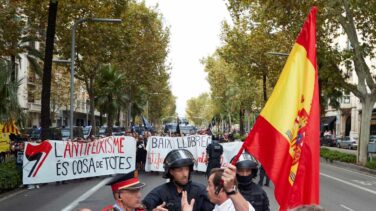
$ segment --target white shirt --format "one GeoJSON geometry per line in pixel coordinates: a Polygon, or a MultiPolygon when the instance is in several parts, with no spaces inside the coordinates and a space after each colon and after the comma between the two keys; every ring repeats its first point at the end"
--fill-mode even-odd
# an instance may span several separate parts
{"type": "MultiPolygon", "coordinates": [[[[230,198],[228,199],[220,205],[215,205],[214,209],[212,210],[215,211],[235,211],[235,208],[233,203],[231,199],[230,198]]],[[[255,210],[252,205],[248,202],[247,202],[249,206],[249,211],[255,211],[255,210]]]]}

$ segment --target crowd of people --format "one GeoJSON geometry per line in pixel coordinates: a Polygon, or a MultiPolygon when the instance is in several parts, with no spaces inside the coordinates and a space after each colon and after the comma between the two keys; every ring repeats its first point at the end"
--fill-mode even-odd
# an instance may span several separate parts
{"type": "MultiPolygon", "coordinates": [[[[257,175],[258,169],[258,165],[250,155],[246,153],[242,154],[236,165],[229,164],[223,168],[213,168],[208,175],[207,184],[206,186],[191,180],[191,176],[194,164],[194,157],[187,149],[176,149],[169,152],[165,158],[164,163],[164,172],[163,177],[169,179],[167,182],[156,187],[148,193],[143,199],[141,191],[145,184],[131,173],[114,177],[108,184],[111,186],[115,203],[102,209],[102,211],[122,211],[135,210],[166,211],[170,210],[185,211],[224,211],[241,210],[256,211],[270,210],[268,197],[262,187],[252,181],[257,175]]],[[[303,205],[290,210],[309,211],[323,211],[324,209],[317,205],[303,205]]]]}
{"type": "MultiPolygon", "coordinates": [[[[211,210],[219,211],[226,210],[247,210],[266,211],[270,210],[268,197],[262,186],[269,186],[269,180],[264,170],[252,156],[246,153],[242,154],[239,159],[234,165],[230,164],[223,168],[221,161],[221,157],[223,153],[223,147],[219,142],[217,137],[213,136],[213,142],[206,147],[207,181],[207,186],[193,181],[191,177],[195,160],[193,156],[188,150],[182,149],[171,150],[164,159],[164,170],[163,177],[169,181],[156,187],[142,198],[141,191],[145,184],[141,182],[134,172],[127,174],[114,176],[108,185],[111,186],[115,203],[102,209],[104,211],[152,210],[157,211],[178,210],[187,211],[204,210],[202,211],[211,210]],[[257,184],[254,180],[260,172],[260,179],[257,184]],[[264,177],[266,180],[264,184],[264,177]]],[[[131,136],[135,138],[137,142],[136,147],[136,171],[144,171],[147,155],[146,147],[148,138],[153,135],[162,136],[180,136],[180,134],[155,134],[145,131],[142,135],[131,131],[126,133],[126,136],[131,136]]],[[[97,137],[91,136],[86,139],[80,138],[76,138],[71,141],[84,142],[96,141],[97,137]]],[[[324,210],[316,206],[307,206],[302,208],[297,208],[294,210],[324,210]]],[[[13,151],[22,151],[24,145],[20,144],[17,149],[13,147],[13,151]]],[[[17,162],[19,167],[22,169],[22,160],[17,162]]],[[[202,134],[213,135],[207,131],[198,133],[202,134]]],[[[34,185],[28,189],[39,187],[40,186],[34,185]]],[[[27,141],[40,142],[40,140],[29,140],[27,141]]],[[[223,136],[221,142],[225,141],[225,136],[223,136]]],[[[79,210],[89,210],[85,208],[79,210]]]]}

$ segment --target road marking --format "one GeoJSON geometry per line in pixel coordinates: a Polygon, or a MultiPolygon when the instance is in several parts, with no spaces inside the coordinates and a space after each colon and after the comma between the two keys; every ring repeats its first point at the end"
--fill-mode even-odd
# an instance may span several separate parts
{"type": "Polygon", "coordinates": [[[376,184],[376,182],[371,181],[367,181],[355,180],[351,180],[354,182],[361,184],[365,186],[371,186],[375,184],[376,184]]]}
{"type": "Polygon", "coordinates": [[[326,174],[322,173],[319,174],[321,175],[332,179],[346,184],[362,190],[366,191],[375,195],[376,195],[376,191],[372,190],[369,189],[355,184],[349,182],[341,179],[336,178],[326,174]]]}
{"type": "Polygon", "coordinates": [[[103,186],[113,178],[111,177],[107,177],[109,178],[106,178],[99,183],[97,185],[90,189],[82,195],[67,206],[66,207],[61,210],[63,211],[69,211],[76,207],[79,203],[79,202],[84,200],[91,196],[91,195],[103,186]]]}
{"type": "Polygon", "coordinates": [[[345,209],[350,211],[354,211],[354,210],[342,204],[340,204],[341,207],[345,209]]]}
{"type": "Polygon", "coordinates": [[[346,169],[342,167],[340,167],[330,164],[326,164],[321,162],[320,165],[324,165],[323,164],[328,166],[340,169],[346,171],[353,173],[355,173],[359,174],[363,176],[369,177],[375,179],[375,176],[370,175],[363,172],[359,172],[354,170],[346,169]]]}
{"type": "Polygon", "coordinates": [[[24,192],[29,191],[25,189],[24,190],[18,191],[14,193],[7,195],[1,198],[0,197],[0,202],[4,201],[5,200],[15,196],[24,192]]]}

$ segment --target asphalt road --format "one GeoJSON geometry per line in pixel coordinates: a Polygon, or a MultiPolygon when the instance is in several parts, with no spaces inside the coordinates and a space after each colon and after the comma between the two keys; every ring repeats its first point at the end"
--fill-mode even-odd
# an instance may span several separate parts
{"type": "MultiPolygon", "coordinates": [[[[0,210],[36,210],[40,211],[63,210],[74,210],[85,207],[95,210],[99,210],[105,206],[113,203],[112,193],[109,186],[103,185],[108,181],[109,177],[102,177],[100,178],[93,178],[89,180],[75,180],[62,185],[48,184],[32,190],[22,189],[0,196],[0,210]]],[[[321,206],[332,211],[355,210],[363,210],[361,211],[375,210],[376,188],[376,176],[352,171],[324,163],[321,163],[320,182],[320,192],[321,206]]],[[[141,173],[139,178],[147,184],[143,191],[144,195],[154,187],[165,182],[161,174],[155,173],[141,173]]],[[[274,187],[264,187],[269,197],[271,210],[278,210],[278,206],[274,198],[274,187]]],[[[193,174],[193,180],[206,184],[206,180],[204,174],[193,174]]]]}

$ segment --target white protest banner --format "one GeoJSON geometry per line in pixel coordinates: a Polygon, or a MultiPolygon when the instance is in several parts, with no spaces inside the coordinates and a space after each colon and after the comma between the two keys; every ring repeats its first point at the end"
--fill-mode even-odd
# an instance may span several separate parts
{"type": "Polygon", "coordinates": [[[236,154],[240,149],[243,143],[244,142],[238,141],[234,141],[236,142],[221,143],[221,144],[223,147],[223,153],[222,162],[222,166],[227,165],[225,164],[230,163],[231,160],[236,154]]]}
{"type": "Polygon", "coordinates": [[[133,137],[123,136],[116,136],[114,137],[108,137],[86,143],[81,142],[53,141],[45,141],[41,143],[26,143],[24,152],[23,165],[23,184],[32,184],[45,183],[66,180],[89,177],[121,173],[127,173],[135,170],[136,141],[133,137]]]}
{"type": "MultiPolygon", "coordinates": [[[[165,137],[153,136],[148,138],[147,147],[147,159],[145,167],[145,171],[155,171],[164,172],[163,163],[165,157],[171,150],[183,148],[189,150],[195,158],[196,162],[194,166],[194,170],[205,172],[207,167],[205,163],[206,152],[206,148],[211,142],[211,136],[203,135],[189,135],[191,136],[179,137],[165,137]]],[[[233,156],[235,156],[241,147],[244,142],[231,142],[227,143],[221,143],[224,151],[222,159],[222,165],[229,163],[233,156]]]]}
{"type": "Polygon", "coordinates": [[[207,145],[211,143],[211,136],[205,135],[188,135],[190,136],[178,137],[172,137],[152,136],[148,138],[147,147],[146,146],[147,154],[147,159],[145,167],[145,171],[157,171],[164,172],[163,163],[165,157],[171,150],[176,149],[186,149],[190,151],[196,160],[194,167],[195,170],[202,171],[206,171],[206,165],[204,162],[206,154],[206,149],[207,145]]]}

